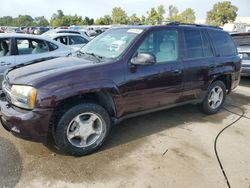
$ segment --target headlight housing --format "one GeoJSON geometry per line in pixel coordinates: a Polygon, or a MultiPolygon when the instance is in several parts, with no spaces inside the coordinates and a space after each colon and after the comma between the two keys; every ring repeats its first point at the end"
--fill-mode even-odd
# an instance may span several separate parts
{"type": "Polygon", "coordinates": [[[11,100],[12,104],[18,107],[26,109],[33,109],[35,106],[36,98],[37,94],[37,90],[33,87],[32,86],[18,85],[13,85],[11,88],[11,100]]]}

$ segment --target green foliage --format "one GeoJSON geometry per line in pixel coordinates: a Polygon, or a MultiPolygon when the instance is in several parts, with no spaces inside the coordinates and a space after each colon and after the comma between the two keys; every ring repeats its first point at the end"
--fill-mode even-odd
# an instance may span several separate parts
{"type": "Polygon", "coordinates": [[[190,8],[185,9],[183,12],[182,12],[180,16],[181,18],[181,22],[186,23],[195,23],[196,18],[194,10],[190,8]]]}
{"type": "Polygon", "coordinates": [[[126,12],[120,7],[114,7],[112,11],[112,23],[115,24],[128,24],[128,17],[126,12]]]}
{"type": "Polygon", "coordinates": [[[103,15],[105,16],[99,18],[95,20],[95,24],[98,25],[111,25],[112,24],[112,20],[111,16],[107,15],[103,15]]]}
{"type": "Polygon", "coordinates": [[[161,23],[164,19],[165,9],[163,5],[161,5],[156,8],[158,9],[152,8],[151,9],[151,10],[147,12],[148,15],[146,20],[148,24],[156,25],[157,24],[161,23]]]}
{"type": "Polygon", "coordinates": [[[179,11],[176,6],[170,5],[169,8],[169,14],[167,19],[170,21],[175,21],[185,23],[195,23],[196,18],[195,13],[195,11],[193,9],[189,8],[185,9],[183,12],[179,13],[179,11]]]}
{"type": "Polygon", "coordinates": [[[11,16],[3,16],[5,17],[1,17],[0,20],[0,26],[14,26],[13,19],[11,16]]]}
{"type": "Polygon", "coordinates": [[[139,17],[138,18],[136,14],[132,14],[129,19],[130,24],[135,25],[136,24],[140,24],[141,22],[140,18],[139,17]]]}
{"type": "Polygon", "coordinates": [[[83,25],[93,25],[94,23],[94,19],[92,18],[90,18],[86,16],[85,17],[83,21],[83,25]]]}
{"type": "Polygon", "coordinates": [[[46,26],[44,27],[49,26],[49,23],[47,19],[43,16],[39,17],[35,17],[34,20],[34,21],[37,26],[46,26]]]}
{"type": "Polygon", "coordinates": [[[171,4],[168,8],[169,13],[168,18],[169,20],[174,21],[178,21],[179,17],[178,15],[179,11],[178,11],[177,7],[176,7],[172,5],[171,4]]]}
{"type": "Polygon", "coordinates": [[[230,1],[225,1],[221,2],[214,4],[213,9],[207,12],[207,16],[206,23],[214,25],[221,26],[227,23],[235,21],[237,14],[238,9],[236,6],[232,5],[230,1]]]}
{"type": "Polygon", "coordinates": [[[34,24],[33,20],[34,22],[34,20],[31,16],[27,15],[19,15],[18,17],[13,20],[13,22],[14,22],[16,26],[33,26],[34,24]]]}

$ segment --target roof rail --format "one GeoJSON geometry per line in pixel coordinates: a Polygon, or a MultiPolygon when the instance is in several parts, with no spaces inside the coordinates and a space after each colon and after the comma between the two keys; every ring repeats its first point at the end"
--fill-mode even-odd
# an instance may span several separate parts
{"type": "Polygon", "coordinates": [[[184,23],[173,21],[174,22],[170,22],[165,25],[182,25],[186,26],[184,25],[189,26],[204,27],[209,27],[222,30],[223,29],[217,26],[212,25],[200,24],[185,23],[184,23]]]}

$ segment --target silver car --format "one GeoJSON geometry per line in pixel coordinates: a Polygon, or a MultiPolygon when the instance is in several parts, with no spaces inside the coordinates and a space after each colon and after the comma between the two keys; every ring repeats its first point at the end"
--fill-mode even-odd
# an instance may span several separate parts
{"type": "Polygon", "coordinates": [[[244,76],[250,76],[250,32],[247,32],[243,33],[235,33],[231,34],[231,36],[233,39],[237,47],[239,56],[241,57],[242,61],[242,68],[241,75],[244,76]]]}

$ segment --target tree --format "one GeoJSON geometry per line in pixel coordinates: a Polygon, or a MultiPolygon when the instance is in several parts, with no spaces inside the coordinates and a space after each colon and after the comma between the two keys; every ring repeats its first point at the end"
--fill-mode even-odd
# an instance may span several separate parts
{"type": "Polygon", "coordinates": [[[164,20],[164,16],[166,12],[165,7],[163,5],[159,5],[157,8],[158,19],[157,17],[158,22],[162,22],[164,20]]]}
{"type": "Polygon", "coordinates": [[[90,18],[86,16],[85,17],[83,21],[83,25],[93,25],[94,23],[94,19],[92,18],[90,18]]]}
{"type": "Polygon", "coordinates": [[[225,1],[221,2],[214,4],[213,9],[207,12],[207,14],[206,23],[215,25],[220,26],[225,25],[223,24],[235,21],[237,14],[238,9],[236,6],[232,5],[230,1],[225,1]]]}
{"type": "Polygon", "coordinates": [[[49,22],[48,21],[44,16],[39,16],[41,17],[36,17],[35,16],[34,21],[37,26],[49,26],[49,22]]]}
{"type": "Polygon", "coordinates": [[[112,11],[112,20],[113,24],[127,24],[128,22],[128,18],[126,12],[120,7],[114,7],[112,11]]]}
{"type": "Polygon", "coordinates": [[[169,21],[173,21],[180,22],[182,21],[181,14],[180,16],[178,8],[172,5],[170,5],[168,9],[169,13],[168,18],[169,21]]]}
{"type": "Polygon", "coordinates": [[[135,25],[136,24],[140,24],[141,21],[139,17],[138,18],[136,14],[132,14],[129,19],[130,24],[135,25]]]}
{"type": "Polygon", "coordinates": [[[173,18],[177,17],[179,12],[177,8],[178,7],[176,7],[172,5],[170,5],[168,9],[169,9],[169,16],[168,16],[170,20],[173,18]]]}
{"type": "Polygon", "coordinates": [[[77,16],[76,13],[74,16],[68,15],[64,15],[63,11],[59,10],[58,9],[57,13],[53,14],[51,18],[51,25],[54,27],[64,26],[77,25],[93,25],[94,21],[94,19],[93,18],[85,17],[84,20],[81,16],[77,16]]]}
{"type": "Polygon", "coordinates": [[[148,16],[147,17],[147,21],[146,19],[147,23],[148,23],[153,25],[161,23],[164,19],[165,9],[163,5],[160,5],[156,8],[151,8],[151,10],[147,12],[148,16]]]}
{"type": "Polygon", "coordinates": [[[147,23],[154,25],[157,24],[158,16],[158,14],[155,8],[150,8],[152,9],[148,12],[147,11],[148,16],[147,19],[147,23]]]}
{"type": "Polygon", "coordinates": [[[29,15],[19,15],[18,17],[13,20],[15,26],[33,26],[34,24],[33,20],[34,22],[34,19],[29,15]]]}
{"type": "Polygon", "coordinates": [[[13,18],[10,16],[3,16],[5,17],[1,17],[0,20],[0,26],[13,26],[13,18]]]}
{"type": "Polygon", "coordinates": [[[107,15],[103,15],[105,16],[99,18],[95,20],[95,24],[98,25],[111,25],[112,24],[112,20],[111,16],[107,15]]]}
{"type": "Polygon", "coordinates": [[[182,12],[180,16],[181,18],[181,22],[186,23],[195,23],[196,18],[194,10],[190,8],[185,9],[183,12],[182,12]]]}
{"type": "Polygon", "coordinates": [[[143,14],[141,17],[141,24],[146,25],[147,24],[146,19],[146,18],[143,14]]]}

